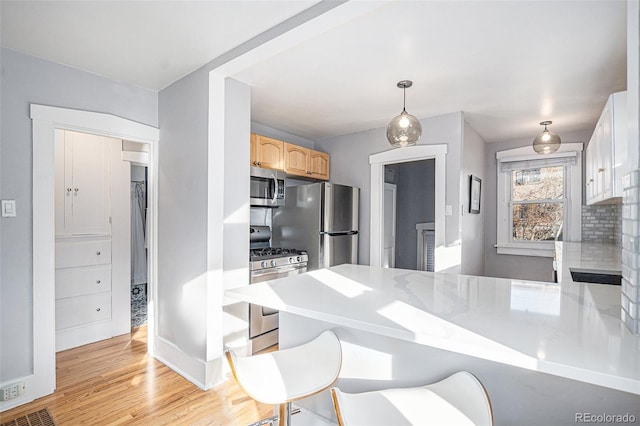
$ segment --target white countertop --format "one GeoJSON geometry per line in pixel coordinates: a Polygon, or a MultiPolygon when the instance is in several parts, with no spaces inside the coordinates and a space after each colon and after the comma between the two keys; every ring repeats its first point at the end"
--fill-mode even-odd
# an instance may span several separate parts
{"type": "Polygon", "coordinates": [[[572,242],[555,242],[555,259],[557,263],[558,282],[565,283],[573,282],[571,276],[569,269],[577,269],[581,270],[606,272],[621,274],[621,248],[612,244],[603,244],[572,242]]]}
{"type": "Polygon", "coordinates": [[[226,297],[274,308],[294,314],[420,344],[633,393],[640,394],[640,337],[630,334],[620,320],[620,287],[608,285],[559,284],[391,269],[354,265],[342,265],[287,278],[261,283],[226,291],[226,297]]]}

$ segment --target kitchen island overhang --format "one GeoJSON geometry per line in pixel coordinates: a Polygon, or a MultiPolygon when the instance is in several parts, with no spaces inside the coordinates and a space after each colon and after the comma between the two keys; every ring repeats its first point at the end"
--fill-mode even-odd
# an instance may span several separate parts
{"type": "MultiPolygon", "coordinates": [[[[228,297],[281,310],[281,337],[283,345],[293,345],[306,338],[305,334],[328,327],[336,329],[358,346],[354,353],[368,353],[372,377],[376,377],[374,364],[391,356],[396,369],[400,359],[406,358],[405,363],[423,363],[414,367],[413,381],[424,382],[455,368],[467,369],[484,377],[490,392],[504,400],[510,398],[500,385],[518,386],[513,379],[522,375],[524,393],[530,398],[558,391],[582,396],[586,406],[575,406],[588,411],[595,403],[586,394],[595,395],[610,408],[640,407],[640,338],[629,333],[619,319],[620,289],[616,286],[568,285],[371,267],[356,265],[342,265],[290,278],[227,291],[228,297]],[[408,352],[421,353],[419,360],[408,356],[408,352]],[[435,361],[443,367],[425,366],[435,361]]],[[[394,385],[409,385],[411,377],[365,380],[365,370],[358,372],[360,383],[356,388],[383,386],[379,381],[394,385]]],[[[555,396],[541,398],[538,403],[553,403],[555,396]]],[[[494,402],[499,420],[503,404],[494,402]]],[[[353,378],[340,376],[342,381],[353,384],[353,378]]]]}

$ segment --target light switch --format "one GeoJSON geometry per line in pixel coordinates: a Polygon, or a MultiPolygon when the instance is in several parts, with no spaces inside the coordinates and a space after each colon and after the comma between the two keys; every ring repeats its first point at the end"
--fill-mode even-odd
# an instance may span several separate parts
{"type": "Polygon", "coordinates": [[[14,200],[3,200],[1,201],[2,209],[2,217],[16,217],[16,201],[14,200]]]}
{"type": "Polygon", "coordinates": [[[451,216],[453,214],[452,205],[445,205],[445,215],[447,216],[451,216]]]}

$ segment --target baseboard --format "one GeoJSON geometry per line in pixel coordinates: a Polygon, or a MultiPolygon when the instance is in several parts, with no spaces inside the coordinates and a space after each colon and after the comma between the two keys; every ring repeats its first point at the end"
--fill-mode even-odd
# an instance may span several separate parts
{"type": "Polygon", "coordinates": [[[55,348],[56,352],[62,351],[113,337],[112,330],[112,321],[110,320],[76,327],[64,329],[56,331],[56,341],[55,348]]]}
{"type": "Polygon", "coordinates": [[[156,335],[155,342],[155,349],[154,358],[166,365],[174,371],[201,389],[205,391],[227,380],[222,371],[222,358],[207,362],[196,359],[183,351],[174,344],[156,335]]]}

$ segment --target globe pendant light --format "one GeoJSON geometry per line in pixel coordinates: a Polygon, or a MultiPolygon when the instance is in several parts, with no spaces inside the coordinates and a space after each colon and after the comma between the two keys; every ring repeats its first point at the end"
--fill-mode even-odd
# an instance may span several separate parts
{"type": "Polygon", "coordinates": [[[544,126],[544,130],[540,135],[536,136],[533,142],[533,148],[536,153],[541,154],[549,154],[555,152],[560,148],[561,140],[559,136],[555,134],[549,132],[547,128],[548,125],[552,124],[552,121],[544,121],[539,124],[544,126]]]}
{"type": "Polygon", "coordinates": [[[422,127],[418,119],[414,116],[406,112],[405,106],[406,96],[406,88],[412,87],[412,81],[404,80],[397,83],[397,87],[403,89],[403,109],[400,115],[393,118],[388,125],[386,134],[390,144],[395,147],[402,147],[414,145],[420,139],[422,131],[422,127]]]}

